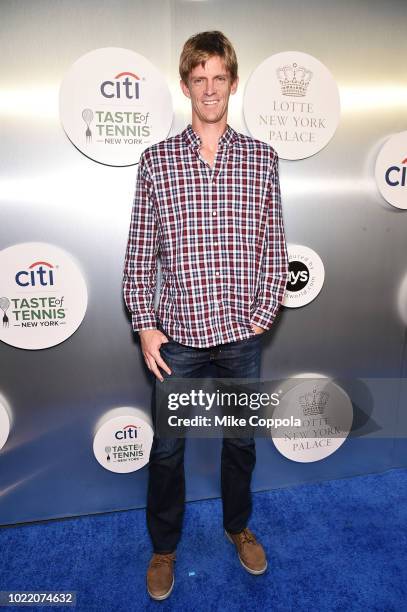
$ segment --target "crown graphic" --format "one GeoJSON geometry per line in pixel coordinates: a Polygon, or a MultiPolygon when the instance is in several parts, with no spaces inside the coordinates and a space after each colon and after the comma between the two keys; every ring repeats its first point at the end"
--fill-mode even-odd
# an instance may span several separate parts
{"type": "Polygon", "coordinates": [[[302,66],[298,66],[295,62],[294,64],[279,67],[276,72],[280,83],[282,95],[296,97],[302,97],[306,95],[309,83],[312,78],[313,74],[311,71],[302,66]]]}
{"type": "Polygon", "coordinates": [[[299,397],[300,404],[303,409],[303,413],[305,416],[316,415],[320,415],[324,413],[329,398],[329,394],[322,391],[318,391],[315,387],[312,392],[307,393],[304,395],[299,397]]]}

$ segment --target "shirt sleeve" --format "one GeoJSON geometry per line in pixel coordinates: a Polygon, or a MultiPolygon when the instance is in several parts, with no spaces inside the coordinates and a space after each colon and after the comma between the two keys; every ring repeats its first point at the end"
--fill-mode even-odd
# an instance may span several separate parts
{"type": "Polygon", "coordinates": [[[266,241],[261,268],[258,291],[255,302],[255,310],[251,318],[251,322],[265,329],[270,328],[277,314],[283,300],[289,275],[288,268],[288,259],[283,221],[278,166],[278,157],[276,154],[270,177],[268,223],[266,233],[266,241]]]}
{"type": "Polygon", "coordinates": [[[132,316],[132,326],[135,332],[145,329],[156,329],[157,325],[154,302],[157,274],[157,257],[159,248],[158,229],[155,212],[153,207],[154,189],[143,155],[142,154],[139,164],[127,246],[125,258],[123,277],[123,292],[125,303],[132,316]]]}

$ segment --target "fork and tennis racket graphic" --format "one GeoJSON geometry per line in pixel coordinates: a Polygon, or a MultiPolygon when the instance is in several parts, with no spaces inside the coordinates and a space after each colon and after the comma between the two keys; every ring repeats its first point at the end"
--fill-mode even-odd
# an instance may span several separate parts
{"type": "Polygon", "coordinates": [[[2,321],[3,323],[3,327],[9,327],[9,319],[7,315],[7,311],[10,306],[10,302],[8,298],[6,297],[0,297],[0,308],[3,312],[3,317],[2,321]]]}

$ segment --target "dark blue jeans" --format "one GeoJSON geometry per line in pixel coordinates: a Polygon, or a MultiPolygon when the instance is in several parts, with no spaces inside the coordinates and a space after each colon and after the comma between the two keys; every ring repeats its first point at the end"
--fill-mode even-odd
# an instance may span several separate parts
{"type": "MultiPolygon", "coordinates": [[[[147,500],[147,524],[155,553],[166,553],[175,551],[181,535],[185,504],[185,486],[184,461],[185,439],[177,438],[171,439],[154,437],[149,460],[149,476],[147,500]]],[[[163,329],[159,327],[171,341],[161,344],[160,353],[172,372],[171,376],[190,378],[201,378],[207,376],[209,371],[215,371],[215,378],[259,378],[262,340],[263,334],[255,334],[247,339],[228,343],[208,348],[196,348],[183,345],[171,339],[163,329]]],[[[238,533],[246,527],[252,510],[250,483],[256,459],[255,442],[253,438],[223,438],[221,461],[221,487],[224,528],[231,533],[238,533]]],[[[154,421],[156,386],[161,383],[154,376],[152,398],[152,412],[154,421]]],[[[164,378],[169,376],[165,371],[161,370],[164,378]]]]}

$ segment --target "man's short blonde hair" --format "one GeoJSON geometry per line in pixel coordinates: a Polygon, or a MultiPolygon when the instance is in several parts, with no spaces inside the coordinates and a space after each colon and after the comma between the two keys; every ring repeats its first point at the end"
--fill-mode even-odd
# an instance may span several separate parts
{"type": "Polygon", "coordinates": [[[204,67],[205,63],[210,57],[219,56],[224,60],[226,68],[233,83],[238,75],[238,65],[235,51],[231,43],[223,33],[219,31],[206,31],[194,35],[189,38],[184,45],[180,58],[179,70],[182,81],[187,84],[188,78],[192,70],[200,64],[204,67]]]}

